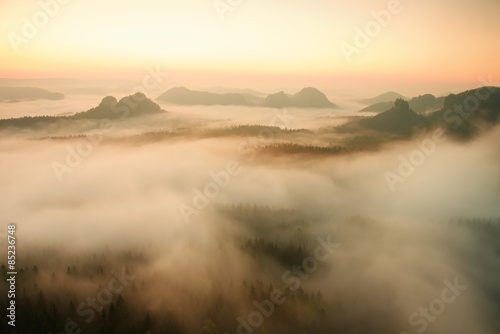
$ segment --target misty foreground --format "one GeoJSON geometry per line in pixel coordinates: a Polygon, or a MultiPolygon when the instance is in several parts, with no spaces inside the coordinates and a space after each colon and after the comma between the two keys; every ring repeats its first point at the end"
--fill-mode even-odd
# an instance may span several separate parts
{"type": "MultiPolygon", "coordinates": [[[[107,98],[90,110],[67,117],[0,120],[1,187],[3,195],[0,208],[5,220],[17,223],[16,328],[2,322],[2,333],[400,333],[500,333],[500,292],[500,159],[497,90],[468,117],[457,118],[444,108],[428,115],[417,114],[401,99],[388,111],[373,117],[340,118],[343,124],[328,123],[325,115],[311,117],[311,111],[269,112],[249,125],[241,115],[228,114],[218,119],[199,119],[173,110],[166,111],[140,94],[141,101],[107,98]],[[290,126],[294,117],[301,120],[300,126],[290,126]]],[[[1,308],[7,309],[8,269],[2,260],[1,308]]],[[[446,109],[461,104],[471,92],[445,98],[446,109]]]]}

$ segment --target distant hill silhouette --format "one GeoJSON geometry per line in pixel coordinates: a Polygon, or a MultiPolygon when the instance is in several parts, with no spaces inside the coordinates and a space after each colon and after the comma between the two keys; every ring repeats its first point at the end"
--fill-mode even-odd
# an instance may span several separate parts
{"type": "Polygon", "coordinates": [[[269,107],[278,108],[290,107],[301,108],[333,108],[337,107],[335,104],[329,101],[325,94],[316,89],[317,88],[308,87],[301,90],[301,91],[293,95],[288,95],[281,91],[280,93],[272,94],[265,98],[261,106],[269,107]]]}
{"type": "Polygon", "coordinates": [[[430,125],[430,121],[425,117],[414,112],[410,107],[408,102],[402,99],[398,99],[394,102],[394,106],[390,109],[380,114],[360,121],[360,125],[370,129],[385,132],[406,136],[410,136],[417,130],[426,128],[430,125]]]}
{"type": "MultiPolygon", "coordinates": [[[[426,94],[413,98],[409,101],[409,105],[411,109],[418,113],[422,113],[428,111],[435,111],[440,109],[443,105],[445,97],[439,97],[437,99],[434,95],[426,94]]],[[[383,112],[391,108],[394,102],[379,102],[362,109],[360,112],[383,112]]]]}
{"type": "Polygon", "coordinates": [[[64,94],[60,93],[53,92],[43,89],[35,87],[0,87],[0,100],[12,101],[33,100],[43,99],[48,100],[60,100],[64,99],[64,94]]]}
{"type": "Polygon", "coordinates": [[[235,93],[244,95],[248,95],[256,97],[263,98],[267,96],[268,94],[258,91],[251,89],[225,88],[227,87],[219,86],[209,88],[205,90],[212,93],[222,94],[231,93],[235,93]]]}
{"type": "Polygon", "coordinates": [[[366,128],[379,131],[408,136],[417,130],[426,128],[444,126],[451,135],[461,139],[469,139],[488,128],[500,124],[500,87],[483,87],[466,91],[457,94],[451,94],[444,98],[434,98],[428,94],[412,99],[416,105],[422,108],[442,101],[442,108],[426,116],[417,114],[411,107],[411,103],[398,98],[392,108],[375,116],[360,120],[359,124],[366,128]]]}
{"type": "Polygon", "coordinates": [[[221,94],[190,90],[184,87],[175,87],[160,95],[157,99],[159,101],[180,105],[216,105],[251,106],[259,104],[260,99],[247,94],[233,93],[227,93],[221,94]]]}
{"type": "Polygon", "coordinates": [[[4,119],[0,119],[0,128],[13,127],[28,127],[51,124],[62,120],[69,121],[85,119],[114,119],[140,116],[164,112],[158,105],[149,99],[142,93],[137,93],[123,98],[119,101],[114,97],[110,96],[105,97],[98,106],[87,111],[82,112],[69,116],[41,116],[4,119]]]}
{"type": "Polygon", "coordinates": [[[371,105],[360,110],[360,112],[376,112],[378,113],[383,112],[388,110],[394,105],[394,101],[389,101],[391,102],[379,102],[371,105]]]}
{"type": "Polygon", "coordinates": [[[68,118],[76,119],[113,119],[123,117],[126,113],[126,117],[134,117],[163,112],[159,105],[149,99],[142,93],[134,93],[136,94],[122,98],[119,102],[114,96],[108,96],[104,98],[98,106],[87,111],[78,113],[68,118]]]}
{"type": "Polygon", "coordinates": [[[387,103],[391,103],[391,106],[396,99],[402,99],[407,100],[407,98],[398,93],[393,91],[390,91],[379,95],[372,98],[365,99],[358,101],[361,103],[369,105],[385,102],[387,103]]]}
{"type": "Polygon", "coordinates": [[[278,108],[289,107],[291,104],[291,96],[286,94],[282,91],[280,91],[280,92],[268,95],[264,100],[262,104],[263,106],[268,107],[278,108]]]}
{"type": "Polygon", "coordinates": [[[158,97],[158,101],[181,105],[204,105],[249,106],[260,106],[276,108],[292,107],[301,108],[333,108],[337,106],[329,101],[325,95],[317,89],[308,87],[303,89],[295,95],[288,95],[283,92],[268,95],[265,99],[250,94],[236,93],[225,93],[221,94],[190,90],[184,87],[177,87],[169,90],[158,97]]]}

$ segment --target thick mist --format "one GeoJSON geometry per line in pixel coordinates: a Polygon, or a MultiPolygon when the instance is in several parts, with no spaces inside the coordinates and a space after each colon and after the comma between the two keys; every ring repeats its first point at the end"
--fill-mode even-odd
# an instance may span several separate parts
{"type": "Polygon", "coordinates": [[[341,125],[353,111],[283,110],[260,108],[177,107],[161,105],[167,114],[119,121],[96,135],[93,121],[79,121],[49,129],[15,131],[11,128],[0,132],[0,209],[4,221],[17,223],[19,267],[25,269],[22,295],[34,301],[43,299],[57,307],[53,333],[63,330],[68,317],[87,333],[106,329],[106,321],[138,323],[137,331],[195,333],[300,332],[297,328],[319,332],[367,333],[495,333],[499,331],[500,292],[496,277],[500,276],[499,248],[500,156],[498,128],[466,144],[447,138],[435,143],[418,165],[391,186],[386,173],[397,174],[402,165],[431,135],[426,133],[409,140],[385,144],[379,149],[328,155],[288,154],[273,156],[262,154],[261,148],[273,143],[305,143],[309,145],[343,145],[347,135],[331,134],[324,130],[341,125]],[[92,317],[90,308],[80,304],[100,292],[123,267],[131,278],[126,287],[92,317]],[[287,299],[266,316],[260,325],[250,316],[258,304],[272,299],[273,289],[280,289],[287,299]],[[226,130],[239,125],[271,126],[251,134],[226,130]],[[328,242],[336,244],[334,250],[315,251],[328,242]],[[307,259],[315,259],[316,267],[307,267],[307,259]]]}

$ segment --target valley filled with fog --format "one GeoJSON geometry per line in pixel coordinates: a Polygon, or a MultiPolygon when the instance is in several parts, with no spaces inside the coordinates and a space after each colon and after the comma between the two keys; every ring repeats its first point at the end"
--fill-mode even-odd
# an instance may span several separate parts
{"type": "MultiPolygon", "coordinates": [[[[500,128],[486,116],[467,120],[469,125],[459,132],[448,131],[449,125],[433,121],[429,112],[408,115],[432,120],[427,124],[411,123],[411,134],[382,130],[363,120],[377,119],[379,113],[359,111],[368,105],[356,99],[329,95],[336,108],[273,108],[260,106],[176,105],[154,100],[160,94],[133,95],[128,105],[125,94],[114,94],[115,100],[96,94],[67,94],[63,100],[0,101],[0,184],[1,194],[0,209],[5,220],[16,223],[18,243],[18,317],[30,315],[32,322],[18,325],[25,333],[148,333],[462,333],[493,334],[500,332],[500,205],[500,128]],[[120,105],[124,112],[116,118],[98,116],[120,105]],[[142,103],[152,110],[142,114],[142,103]]],[[[410,113],[409,107],[391,101],[392,113],[410,113]]],[[[498,99],[480,108],[496,111],[498,99]]],[[[8,277],[5,264],[1,275],[8,277]]]]}

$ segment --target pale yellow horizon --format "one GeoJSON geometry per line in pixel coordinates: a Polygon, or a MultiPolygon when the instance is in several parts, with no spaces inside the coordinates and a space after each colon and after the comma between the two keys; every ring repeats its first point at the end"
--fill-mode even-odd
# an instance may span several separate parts
{"type": "Polygon", "coordinates": [[[479,77],[500,78],[500,69],[496,64],[500,51],[497,37],[500,32],[500,2],[492,0],[480,0],[473,3],[461,3],[450,0],[408,0],[338,1],[318,0],[314,2],[276,0],[271,3],[263,0],[241,1],[214,0],[198,1],[152,0],[123,2],[117,0],[100,1],[49,0],[33,1],[22,0],[15,2],[0,1],[0,27],[3,37],[0,42],[0,77],[25,78],[134,79],[148,66],[157,66],[176,75],[178,81],[200,86],[208,83],[255,88],[270,86],[299,86],[316,85],[349,89],[358,87],[414,90],[422,93],[428,86],[445,91],[454,87],[472,87],[480,85],[479,77]]]}

